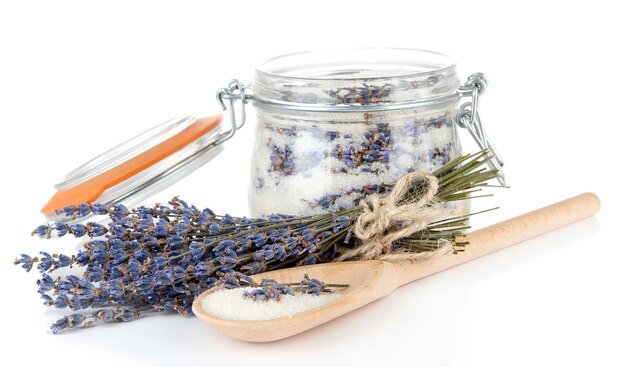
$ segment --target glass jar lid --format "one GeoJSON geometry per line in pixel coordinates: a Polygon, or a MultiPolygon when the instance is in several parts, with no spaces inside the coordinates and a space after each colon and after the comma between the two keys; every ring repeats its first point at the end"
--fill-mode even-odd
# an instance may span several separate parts
{"type": "Polygon", "coordinates": [[[224,136],[220,131],[221,115],[202,118],[188,115],[169,120],[150,129],[122,143],[99,155],[67,174],[55,187],[57,191],[41,210],[50,220],[63,220],[68,218],[57,215],[56,211],[70,205],[78,205],[82,203],[95,202],[109,205],[114,204],[135,205],[188,175],[220,153],[222,149],[221,142],[224,136]]]}

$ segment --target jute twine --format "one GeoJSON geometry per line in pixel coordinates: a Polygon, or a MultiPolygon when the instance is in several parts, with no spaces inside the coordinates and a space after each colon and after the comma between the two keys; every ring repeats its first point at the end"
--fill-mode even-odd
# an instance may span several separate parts
{"type": "Polygon", "coordinates": [[[430,173],[422,172],[412,172],[399,179],[390,193],[384,197],[374,194],[361,201],[359,205],[364,211],[357,219],[354,226],[354,235],[363,242],[360,246],[342,253],[335,261],[341,261],[351,259],[361,259],[366,260],[377,259],[394,261],[427,258],[444,255],[453,252],[453,244],[449,241],[442,240],[437,249],[433,251],[423,252],[394,251],[393,242],[426,228],[430,223],[447,218],[462,215],[466,213],[465,209],[453,208],[442,208],[436,196],[439,186],[438,179],[430,173]],[[414,201],[404,204],[398,203],[414,183],[426,181],[426,189],[421,197],[414,201]]]}

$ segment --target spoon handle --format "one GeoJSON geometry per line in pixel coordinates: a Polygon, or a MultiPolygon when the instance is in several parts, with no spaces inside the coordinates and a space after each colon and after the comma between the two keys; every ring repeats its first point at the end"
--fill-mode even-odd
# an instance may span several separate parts
{"type": "Polygon", "coordinates": [[[397,287],[482,256],[499,250],[575,222],[595,214],[600,208],[600,200],[594,193],[585,193],[568,199],[470,233],[466,236],[470,243],[463,252],[428,259],[396,262],[392,263],[395,269],[396,278],[395,285],[397,287]]]}

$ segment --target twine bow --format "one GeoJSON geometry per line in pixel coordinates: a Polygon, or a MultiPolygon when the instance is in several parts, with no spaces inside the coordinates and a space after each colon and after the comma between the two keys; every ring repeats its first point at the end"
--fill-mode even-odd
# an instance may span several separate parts
{"type": "Polygon", "coordinates": [[[355,249],[349,250],[338,257],[335,261],[341,261],[353,258],[368,260],[373,259],[396,260],[422,258],[446,254],[453,250],[452,244],[448,241],[442,242],[436,251],[414,253],[393,251],[393,242],[424,229],[432,222],[449,217],[464,214],[465,210],[454,208],[442,208],[438,203],[436,196],[439,187],[437,178],[432,174],[425,172],[414,172],[403,176],[399,179],[390,193],[384,197],[374,194],[361,201],[359,205],[363,211],[356,221],[354,227],[354,235],[364,242],[355,249]],[[425,190],[420,197],[407,201],[406,196],[409,189],[414,188],[417,183],[425,185],[425,190]]]}

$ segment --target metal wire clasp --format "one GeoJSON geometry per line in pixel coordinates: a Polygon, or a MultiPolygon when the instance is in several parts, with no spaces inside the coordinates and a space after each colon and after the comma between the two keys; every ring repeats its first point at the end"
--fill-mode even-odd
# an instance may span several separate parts
{"type": "Polygon", "coordinates": [[[456,121],[457,125],[468,130],[471,135],[481,149],[489,149],[495,158],[487,163],[491,169],[497,169],[501,175],[497,179],[502,186],[506,185],[505,177],[502,168],[504,164],[502,159],[487,136],[483,125],[480,118],[479,109],[479,101],[480,97],[485,91],[488,83],[484,74],[480,73],[475,73],[470,75],[464,85],[460,87],[458,92],[461,97],[471,95],[471,102],[464,103],[460,106],[459,111],[456,116],[456,121]]]}
{"type": "Polygon", "coordinates": [[[233,137],[237,130],[244,126],[246,118],[245,106],[248,102],[251,96],[246,94],[245,87],[239,80],[234,79],[229,82],[228,88],[222,88],[217,90],[216,97],[223,111],[229,110],[231,122],[231,129],[221,134],[219,139],[215,143],[215,145],[220,144],[233,137]],[[239,119],[237,116],[235,105],[238,100],[240,104],[239,109],[239,119]],[[225,101],[228,101],[229,105],[226,105],[225,101]]]}

